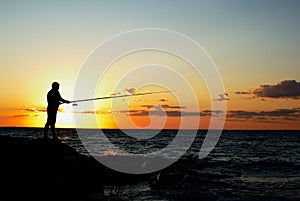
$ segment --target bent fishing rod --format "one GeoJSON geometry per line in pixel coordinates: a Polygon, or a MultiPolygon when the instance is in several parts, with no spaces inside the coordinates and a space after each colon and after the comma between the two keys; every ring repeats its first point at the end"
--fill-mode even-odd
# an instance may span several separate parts
{"type": "Polygon", "coordinates": [[[155,92],[146,92],[142,93],[130,94],[123,95],[109,96],[100,97],[96,98],[82,99],[71,101],[69,102],[71,103],[84,102],[88,101],[92,101],[106,99],[119,98],[124,97],[137,96],[148,95],[152,94],[165,93],[169,93],[173,91],[157,91],[155,92]]]}

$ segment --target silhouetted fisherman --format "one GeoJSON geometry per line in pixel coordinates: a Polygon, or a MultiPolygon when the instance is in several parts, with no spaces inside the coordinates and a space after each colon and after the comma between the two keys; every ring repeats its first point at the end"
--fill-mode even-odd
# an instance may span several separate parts
{"type": "Polygon", "coordinates": [[[52,88],[47,94],[47,100],[48,104],[47,109],[47,121],[44,128],[44,138],[47,139],[48,139],[48,135],[49,125],[53,136],[53,139],[57,140],[58,139],[55,131],[55,127],[57,112],[60,104],[65,103],[70,103],[70,101],[63,99],[60,94],[58,90],[59,90],[59,83],[55,82],[52,83],[52,88]]]}

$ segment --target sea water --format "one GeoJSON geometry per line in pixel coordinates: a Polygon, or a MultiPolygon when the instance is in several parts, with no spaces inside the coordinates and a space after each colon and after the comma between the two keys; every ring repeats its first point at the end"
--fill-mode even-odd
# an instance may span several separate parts
{"type": "MultiPolygon", "coordinates": [[[[186,150],[182,158],[188,163],[200,162],[201,165],[192,166],[194,172],[201,173],[201,175],[213,175],[224,178],[222,185],[207,187],[210,191],[218,193],[223,192],[229,193],[242,192],[246,194],[264,195],[268,194],[278,198],[274,200],[300,200],[300,131],[294,131],[223,131],[221,136],[217,144],[211,153],[203,160],[197,158],[207,131],[203,130],[196,131],[197,135],[193,137],[191,147],[187,142],[191,141],[188,129],[184,134],[183,140],[173,146],[170,152],[166,152],[163,156],[167,158],[177,157],[183,150],[186,150]]],[[[103,130],[104,135],[114,146],[106,146],[107,142],[101,142],[100,138],[91,138],[86,141],[92,151],[101,155],[117,155],[121,156],[126,153],[135,154],[147,154],[164,148],[176,138],[177,130],[172,130],[152,131],[146,130],[103,130]],[[154,132],[158,133],[150,138],[143,138],[143,135],[148,136],[154,132]],[[126,134],[134,131],[135,138],[126,134]],[[117,150],[123,150],[121,153],[117,150]]],[[[152,192],[147,182],[143,182],[138,184],[124,185],[119,187],[123,192],[123,198],[131,200],[168,200],[169,198],[157,193],[152,192]]],[[[57,128],[57,133],[62,143],[68,144],[82,154],[89,155],[88,150],[82,144],[80,138],[76,129],[61,129],[57,128]]],[[[43,134],[43,128],[0,128],[0,134],[15,137],[42,138],[43,134]]],[[[93,133],[96,137],[99,130],[95,129],[82,129],[79,133],[93,133]]],[[[106,191],[110,191],[112,187],[106,187],[106,191]]]]}

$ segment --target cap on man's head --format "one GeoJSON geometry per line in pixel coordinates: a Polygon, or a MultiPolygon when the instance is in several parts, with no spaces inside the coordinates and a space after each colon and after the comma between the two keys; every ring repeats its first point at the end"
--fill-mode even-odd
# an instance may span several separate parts
{"type": "Polygon", "coordinates": [[[59,87],[59,83],[57,82],[53,82],[52,85],[53,90],[54,89],[58,89],[59,87]]]}

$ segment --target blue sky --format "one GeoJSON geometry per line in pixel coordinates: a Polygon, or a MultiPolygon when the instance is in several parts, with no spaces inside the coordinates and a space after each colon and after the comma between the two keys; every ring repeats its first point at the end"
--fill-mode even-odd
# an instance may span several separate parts
{"type": "Polygon", "coordinates": [[[299,1],[236,1],[227,1],[71,1],[2,1],[0,11],[1,39],[0,37],[1,46],[0,51],[5,54],[19,53],[26,56],[27,49],[40,52],[39,50],[54,49],[47,54],[55,54],[60,53],[63,57],[69,53],[81,55],[94,48],[97,44],[114,35],[132,29],[150,27],[154,27],[170,29],[187,35],[195,40],[211,54],[224,73],[238,68],[243,69],[245,73],[251,71],[244,67],[265,69],[266,73],[273,70],[274,76],[284,76],[289,77],[288,69],[299,74],[299,70],[295,66],[299,65],[298,55],[300,48],[300,22],[299,1]],[[279,70],[283,65],[285,70],[279,70]]]}
{"type": "MultiPolygon", "coordinates": [[[[63,80],[63,88],[65,96],[72,97],[72,88],[81,65],[92,50],[104,41],[113,36],[129,30],[141,28],[158,28],[169,29],[186,35],[200,44],[210,55],[218,67],[224,81],[227,92],[246,91],[261,84],[275,84],[284,80],[300,80],[300,22],[300,1],[294,0],[255,0],[251,1],[241,0],[185,1],[173,0],[133,1],[129,0],[92,1],[18,1],[0,1],[0,43],[1,89],[3,96],[0,106],[1,109],[24,107],[40,107],[45,91],[53,79],[63,80]],[[31,96],[40,96],[40,99],[30,100],[31,96]],[[18,100],[14,98],[17,92],[18,100]]],[[[276,103],[275,110],[281,103],[276,103]]],[[[292,105],[298,104],[294,101],[292,105]]],[[[285,107],[287,103],[282,103],[285,107]]]]}

